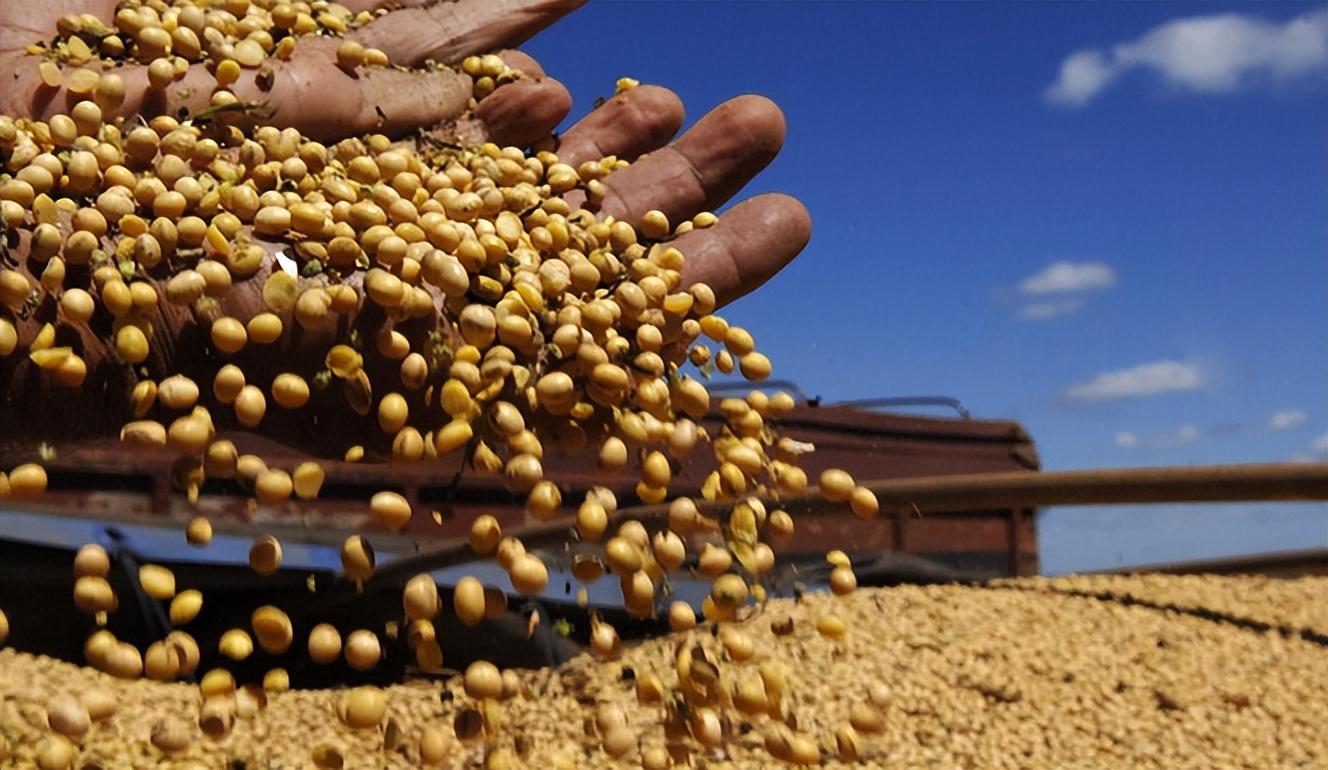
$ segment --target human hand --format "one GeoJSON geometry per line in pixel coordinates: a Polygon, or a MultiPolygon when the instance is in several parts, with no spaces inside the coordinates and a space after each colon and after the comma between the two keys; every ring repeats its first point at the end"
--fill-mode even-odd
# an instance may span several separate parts
{"type": "MultiPolygon", "coordinates": [[[[584,0],[527,0],[499,3],[482,0],[443,3],[426,0],[348,0],[343,4],[353,12],[393,9],[348,33],[347,38],[383,51],[394,64],[415,68],[430,60],[454,64],[469,56],[497,50],[507,65],[525,75],[493,92],[463,121],[473,88],[470,77],[456,70],[342,69],[336,62],[337,37],[300,37],[289,61],[269,59],[271,86],[262,88],[258,69],[245,70],[231,89],[242,102],[271,106],[268,124],[295,128],[314,140],[331,141],[375,131],[396,137],[418,129],[445,126],[446,133],[503,145],[528,146],[549,135],[570,109],[570,94],[532,59],[513,48],[580,5],[584,0]]],[[[777,154],[784,138],[783,114],[768,100],[743,96],[718,107],[676,143],[665,147],[683,121],[683,108],[676,95],[659,87],[644,87],[616,97],[574,126],[559,144],[559,157],[572,165],[610,154],[629,160],[662,149],[658,156],[604,181],[610,192],[600,212],[637,224],[646,211],[659,208],[674,222],[723,205],[777,154]]],[[[723,304],[756,288],[800,252],[810,236],[810,218],[796,199],[769,194],[742,203],[723,217],[719,227],[684,235],[676,245],[689,257],[686,279],[711,284],[723,304]]],[[[0,72],[12,75],[0,100],[0,114],[44,118],[70,109],[83,96],[43,85],[33,58],[24,51],[31,42],[49,39],[63,16],[89,14],[112,26],[117,0],[50,0],[34,7],[11,4],[0,7],[0,72]]],[[[202,63],[195,63],[174,86],[162,92],[149,87],[146,65],[128,64],[107,71],[124,79],[125,99],[114,115],[196,113],[207,108],[216,80],[202,63]]]]}
{"type": "MultiPolygon", "coordinates": [[[[567,132],[557,147],[562,160],[574,164],[608,154],[631,160],[647,152],[649,157],[604,179],[608,191],[598,211],[636,223],[648,209],[659,208],[674,222],[722,204],[773,158],[783,140],[783,117],[772,103],[758,97],[740,97],[715,110],[678,141],[665,146],[682,122],[682,107],[676,96],[664,89],[644,85],[613,98],[567,132]]],[[[711,228],[691,232],[674,241],[689,257],[683,280],[711,282],[722,302],[735,297],[764,281],[804,246],[811,225],[802,206],[787,196],[768,195],[738,205],[711,228]]],[[[511,52],[507,61],[537,75],[503,86],[481,102],[475,114],[449,128],[474,142],[482,139],[531,142],[548,133],[566,111],[569,100],[559,84],[538,74],[538,64],[511,52]]],[[[532,3],[533,20],[499,25],[490,5],[464,4],[407,9],[385,15],[360,29],[368,46],[394,47],[392,59],[417,62],[435,55],[456,56],[483,49],[455,43],[431,45],[431,37],[386,34],[384,31],[428,29],[422,20],[443,11],[473,22],[486,48],[527,36],[556,13],[566,12],[566,4],[532,3]]],[[[151,371],[206,370],[205,325],[222,314],[244,319],[262,309],[260,287],[274,267],[270,254],[263,268],[249,280],[237,280],[233,291],[212,313],[184,312],[163,304],[160,322],[166,344],[152,351],[151,371]]],[[[327,131],[329,125],[361,126],[363,108],[340,113],[336,123],[328,123],[329,103],[350,104],[355,99],[300,102],[300,90],[292,90],[289,108],[280,99],[282,83],[330,84],[348,74],[316,55],[336,53],[315,47],[315,40],[288,63],[291,79],[277,77],[265,99],[276,105],[273,122],[327,131]]],[[[402,103],[419,108],[419,93],[466,77],[454,73],[382,71],[375,73],[393,78],[379,82],[390,92],[412,95],[402,103]]],[[[117,383],[104,338],[79,328],[78,343],[90,367],[113,382],[101,392],[123,394],[126,383],[117,383]]],[[[20,114],[44,115],[79,97],[56,91],[39,100],[44,90],[34,84],[7,93],[31,96],[31,102],[15,104],[20,114]]],[[[374,127],[398,134],[455,114],[450,107],[440,112],[387,112],[389,120],[374,127]]],[[[121,109],[154,109],[141,66],[122,68],[127,97],[121,109]]],[[[11,43],[22,26],[10,20],[2,45],[20,77],[34,77],[35,63],[11,43]]],[[[206,69],[196,65],[184,78],[204,78],[202,87],[181,98],[187,101],[215,85],[206,69]]],[[[75,7],[109,6],[102,0],[78,3],[64,2],[46,10],[56,18],[75,7]]],[[[285,366],[301,362],[313,350],[293,350],[285,366]]],[[[434,330],[433,324],[418,324],[412,342],[434,330]]],[[[32,414],[27,408],[10,411],[32,414]]]]}
{"type": "MultiPolygon", "coordinates": [[[[522,73],[474,105],[471,77],[458,69],[340,68],[337,63],[337,37],[299,37],[288,62],[271,55],[260,68],[245,69],[230,89],[243,102],[267,105],[271,110],[265,122],[329,141],[375,132],[399,136],[424,127],[453,126],[464,113],[470,139],[524,145],[548,135],[570,108],[570,97],[560,83],[544,76],[536,62],[511,48],[579,5],[583,0],[528,0],[500,3],[470,0],[445,4],[408,0],[348,33],[365,47],[382,49],[391,60],[411,68],[430,60],[456,64],[468,55],[499,51],[505,62],[522,73]]],[[[16,319],[20,344],[29,345],[44,321],[57,321],[58,343],[76,348],[107,408],[71,408],[65,390],[47,388],[46,380],[12,360],[0,392],[0,435],[11,440],[114,432],[122,420],[134,374],[115,360],[104,324],[59,324],[54,305],[16,319]]],[[[107,31],[114,31],[118,0],[47,0],[37,4],[0,3],[0,114],[41,119],[68,112],[89,95],[72,92],[67,81],[54,89],[42,81],[38,57],[28,54],[28,45],[53,39],[59,29],[68,35],[70,15],[96,18],[107,31]]],[[[147,62],[125,62],[99,72],[108,80],[119,79],[123,96],[112,103],[102,102],[104,119],[196,114],[208,107],[217,80],[199,51],[185,73],[165,89],[150,87],[147,62]]],[[[154,323],[159,341],[146,364],[151,371],[202,370],[193,341],[211,318],[162,302],[154,323]]],[[[20,225],[0,268],[14,267],[36,286],[43,265],[28,258],[29,225],[20,225]]],[[[225,305],[242,319],[262,309],[261,280],[239,281],[225,305]]],[[[346,5],[351,12],[375,11],[377,0],[350,0],[346,5]]],[[[264,243],[269,252],[259,278],[270,274],[279,243],[264,243]]],[[[139,275],[164,296],[165,275],[139,275]]],[[[78,67],[67,66],[65,77],[78,67]]]]}

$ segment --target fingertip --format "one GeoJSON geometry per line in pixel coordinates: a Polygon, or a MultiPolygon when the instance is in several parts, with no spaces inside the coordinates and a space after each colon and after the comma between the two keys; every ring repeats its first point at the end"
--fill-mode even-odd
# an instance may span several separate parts
{"type": "Polygon", "coordinates": [[[810,240],[812,224],[809,213],[801,201],[789,195],[778,193],[766,193],[744,201],[725,213],[721,219],[728,219],[730,254],[740,280],[718,292],[720,302],[726,304],[754,290],[772,278],[802,252],[810,240]]]}
{"type": "Polygon", "coordinates": [[[652,141],[655,147],[661,146],[675,135],[682,125],[686,116],[685,107],[681,98],[669,88],[649,84],[638,86],[622,95],[631,98],[637,111],[647,116],[653,129],[652,133],[660,138],[652,141]]]}
{"type": "Polygon", "coordinates": [[[545,72],[537,60],[524,52],[516,49],[509,49],[496,53],[509,68],[516,70],[531,78],[541,78],[545,77],[545,72]]]}
{"type": "Polygon", "coordinates": [[[547,136],[570,111],[572,102],[571,93],[558,81],[550,77],[537,80],[521,80],[501,88],[480,102],[476,112],[484,124],[490,140],[500,145],[526,147],[547,136]]]}
{"type": "Polygon", "coordinates": [[[584,117],[564,133],[558,152],[560,158],[572,165],[610,155],[631,160],[662,147],[675,135],[685,119],[685,109],[681,99],[670,89],[652,85],[641,85],[613,97],[584,117]]]}
{"type": "Polygon", "coordinates": [[[729,100],[715,110],[719,117],[737,126],[742,126],[761,153],[773,157],[782,149],[787,127],[783,112],[775,102],[767,97],[757,94],[745,94],[729,100]]]}
{"type": "Polygon", "coordinates": [[[686,257],[683,282],[704,281],[713,288],[721,305],[729,303],[761,286],[790,262],[805,248],[811,237],[811,217],[805,206],[794,197],[779,193],[767,193],[746,200],[725,212],[714,227],[703,230],[693,230],[672,242],[686,257]]]}
{"type": "Polygon", "coordinates": [[[670,89],[652,84],[642,84],[614,98],[631,97],[644,109],[648,109],[656,121],[672,126],[672,131],[676,132],[685,119],[685,107],[680,97],[670,89]]]}
{"type": "Polygon", "coordinates": [[[747,202],[760,207],[764,223],[779,230],[781,241],[788,244],[794,255],[802,250],[810,240],[812,232],[812,220],[809,212],[803,203],[795,197],[782,193],[766,193],[754,197],[747,202]]]}

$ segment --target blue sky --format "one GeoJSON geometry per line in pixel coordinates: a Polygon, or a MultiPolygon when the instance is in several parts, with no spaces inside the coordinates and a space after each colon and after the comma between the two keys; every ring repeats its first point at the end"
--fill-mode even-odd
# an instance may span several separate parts
{"type": "MultiPolygon", "coordinates": [[[[688,124],[730,96],[753,91],[773,98],[787,114],[788,134],[783,154],[745,192],[782,191],[801,198],[815,221],[812,242],[800,258],[761,290],[726,309],[728,318],[751,329],[781,375],[830,400],[939,393],[958,397],[978,416],[1016,418],[1033,433],[1047,469],[1328,459],[1328,4],[592,2],[526,46],[574,94],[576,118],[622,74],[674,89],[688,107],[688,124]]],[[[1051,571],[1328,544],[1328,506],[1321,504],[1052,509],[1042,520],[1043,563],[1051,571]]]]}

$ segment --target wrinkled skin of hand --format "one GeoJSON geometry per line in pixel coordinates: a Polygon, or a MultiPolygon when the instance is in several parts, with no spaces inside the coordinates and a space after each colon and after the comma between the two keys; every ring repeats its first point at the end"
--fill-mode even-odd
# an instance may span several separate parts
{"type": "MultiPolygon", "coordinates": [[[[449,70],[407,72],[398,70],[362,68],[350,74],[335,65],[335,51],[341,39],[322,37],[300,37],[290,62],[270,61],[274,77],[269,88],[260,87],[254,70],[246,70],[232,89],[243,102],[269,104],[274,111],[267,123],[294,127],[311,138],[326,142],[372,132],[396,135],[454,120],[465,111],[472,87],[469,76],[449,70]]],[[[385,51],[394,62],[414,67],[429,59],[450,64],[474,53],[501,51],[520,43],[578,6],[581,0],[525,0],[515,3],[411,3],[350,32],[350,38],[385,51]]],[[[61,15],[91,13],[110,25],[117,0],[45,0],[38,4],[8,3],[0,7],[0,71],[6,74],[6,87],[0,101],[2,114],[44,117],[67,111],[80,97],[43,86],[24,48],[31,43],[50,39],[61,15]]],[[[510,145],[509,139],[551,130],[570,110],[570,97],[560,83],[544,78],[531,58],[512,51],[512,67],[534,70],[531,78],[490,108],[501,115],[488,123],[494,141],[510,145]]],[[[163,94],[149,91],[145,65],[125,65],[114,70],[125,79],[127,97],[119,114],[178,114],[181,107],[195,113],[207,107],[215,81],[202,64],[196,64],[163,94]]],[[[381,3],[353,1],[345,4],[353,10],[369,10],[381,3]]]]}
{"type": "MultiPolygon", "coordinates": [[[[301,38],[290,62],[276,62],[270,89],[261,88],[250,70],[232,88],[242,100],[272,106],[271,125],[294,127],[324,143],[372,132],[405,138],[418,129],[503,145],[528,146],[548,138],[570,109],[571,96],[531,58],[512,48],[580,5],[583,0],[462,0],[458,2],[342,0],[352,10],[392,9],[351,34],[364,45],[384,50],[395,64],[417,65],[429,59],[453,64],[468,55],[495,51],[526,76],[495,91],[466,116],[472,83],[462,72],[362,68],[350,75],[335,65],[336,39],[301,38]]],[[[674,140],[685,117],[680,99],[665,87],[641,86],[611,98],[554,140],[560,159],[572,165],[612,154],[635,162],[603,179],[608,191],[597,212],[637,224],[645,212],[659,208],[675,223],[725,204],[777,155],[786,128],[779,108],[761,96],[740,96],[719,106],[674,140]]],[[[137,377],[108,350],[110,325],[100,313],[87,326],[61,325],[57,344],[72,344],[88,363],[89,374],[77,397],[87,406],[70,408],[71,391],[50,387],[37,367],[0,359],[0,437],[0,442],[115,433],[127,417],[127,395],[137,377]]],[[[710,228],[690,232],[672,241],[687,257],[683,285],[704,280],[725,304],[763,284],[802,250],[810,236],[810,217],[796,198],[764,193],[733,206],[710,228]]],[[[110,23],[116,0],[46,0],[39,4],[0,4],[0,114],[41,118],[67,111],[80,97],[43,86],[26,45],[52,38],[57,18],[68,13],[91,13],[110,23]]],[[[244,319],[262,311],[261,286],[276,264],[270,253],[263,270],[237,283],[214,309],[202,312],[161,302],[148,369],[156,380],[176,371],[191,375],[206,393],[219,362],[210,351],[206,325],[221,314],[244,319]]],[[[119,67],[128,94],[119,114],[168,114],[205,108],[215,81],[202,65],[195,65],[168,95],[149,91],[145,65],[119,67]]],[[[328,341],[301,331],[289,316],[280,355],[250,348],[232,359],[263,384],[280,371],[316,372],[328,341]]],[[[286,413],[270,403],[263,433],[308,445],[308,412],[286,413]]],[[[352,420],[334,387],[309,402],[320,430],[339,430],[335,422],[352,420]]],[[[28,345],[43,323],[57,321],[55,298],[47,298],[29,318],[19,320],[20,346],[28,345]]],[[[368,342],[387,323],[380,309],[367,302],[351,323],[368,342]]],[[[9,257],[36,282],[40,267],[26,260],[27,234],[10,233],[9,257]]],[[[418,344],[438,326],[435,318],[395,326],[418,344]]],[[[365,358],[373,379],[390,374],[393,363],[365,358]]],[[[165,273],[151,276],[163,296],[165,273]]]]}

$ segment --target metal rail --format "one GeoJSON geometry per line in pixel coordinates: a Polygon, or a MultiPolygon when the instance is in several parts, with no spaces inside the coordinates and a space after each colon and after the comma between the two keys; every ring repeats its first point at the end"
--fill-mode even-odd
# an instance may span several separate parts
{"type": "Polygon", "coordinates": [[[885,511],[956,511],[1049,506],[1207,502],[1328,500],[1328,464],[1281,463],[1269,464],[1136,468],[1027,473],[1015,472],[888,480],[867,483],[885,511]]]}
{"type": "Polygon", "coordinates": [[[1283,577],[1310,575],[1328,576],[1328,547],[1266,552],[1239,556],[1145,564],[1088,571],[1084,574],[1132,574],[1137,573],[1190,574],[1258,574],[1283,577]]]}
{"type": "MultiPolygon", "coordinates": [[[[968,511],[994,509],[1020,509],[1054,505],[1141,504],[1191,502],[1284,501],[1328,500],[1328,464],[1279,463],[1273,464],[1162,467],[1052,472],[1011,472],[900,479],[862,482],[876,494],[884,515],[909,515],[937,511],[968,511]]],[[[427,546],[419,553],[396,560],[379,570],[379,578],[407,577],[421,571],[463,563],[477,558],[463,538],[427,546]]],[[[511,531],[530,549],[559,549],[564,548],[573,520],[567,517],[511,531]]],[[[850,515],[845,505],[828,502],[816,492],[780,499],[779,506],[799,516],[850,515]]],[[[668,504],[622,508],[611,517],[611,523],[632,520],[657,524],[667,519],[668,504]]],[[[721,517],[732,503],[698,501],[698,508],[704,516],[721,517]]]]}

